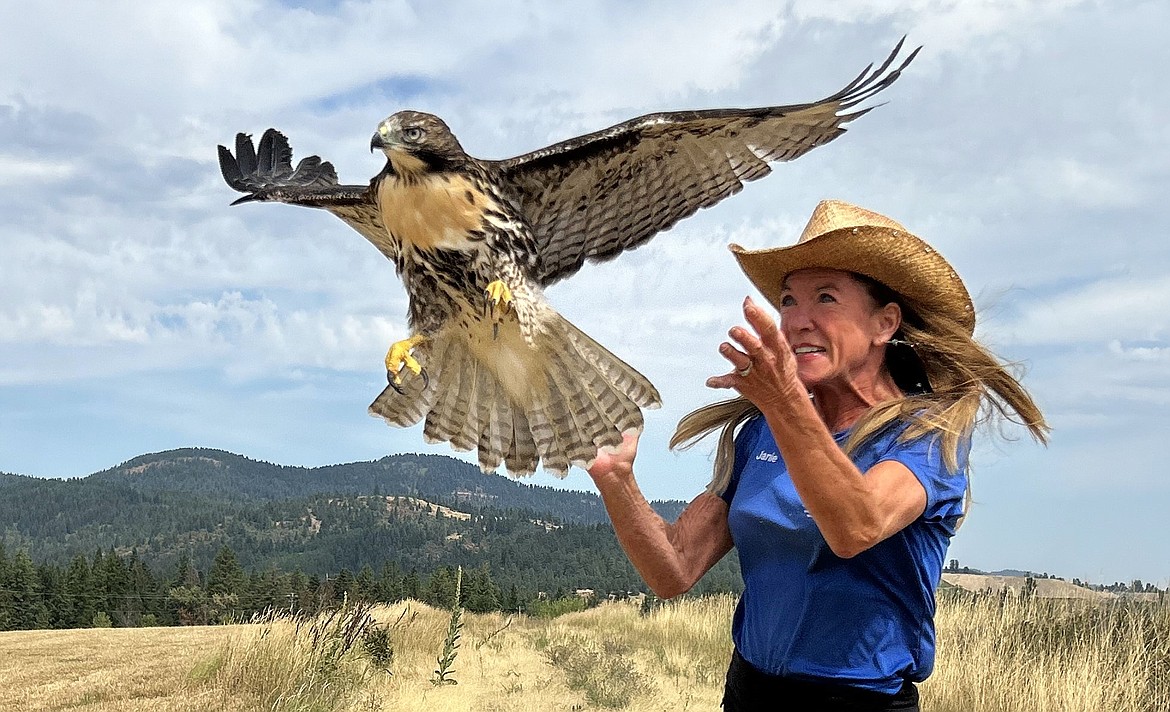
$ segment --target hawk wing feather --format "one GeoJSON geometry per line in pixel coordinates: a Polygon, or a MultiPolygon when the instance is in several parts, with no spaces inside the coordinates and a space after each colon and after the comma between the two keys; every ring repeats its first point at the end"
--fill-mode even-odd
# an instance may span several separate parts
{"type": "Polygon", "coordinates": [[[232,203],[234,205],[247,202],[279,202],[324,209],[334,214],[362,235],[392,261],[397,261],[398,246],[385,230],[377,203],[369,185],[341,185],[332,164],[314,155],[303,159],[293,168],[291,148],[286,137],[271,127],[263,133],[258,146],[254,147],[251,136],[243,133],[236,134],[235,155],[223,145],[218,147],[221,171],[226,182],[234,189],[247,194],[232,203]]]}
{"type": "Polygon", "coordinates": [[[841,90],[819,101],[807,104],[743,109],[716,109],[648,114],[605,129],[506,160],[488,163],[499,175],[532,228],[540,253],[539,280],[546,286],[577,272],[586,260],[603,261],[642,244],[701,208],[708,207],[741,190],[743,184],[771,173],[769,163],[792,160],[842,134],[847,123],[867,113],[871,108],[848,111],[890,86],[917,54],[917,48],[895,68],[891,69],[903,46],[904,37],[876,71],[871,64],[841,90]]]}

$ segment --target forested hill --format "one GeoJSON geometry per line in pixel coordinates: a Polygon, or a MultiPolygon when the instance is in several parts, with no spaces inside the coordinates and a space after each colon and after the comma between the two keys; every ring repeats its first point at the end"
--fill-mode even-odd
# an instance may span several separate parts
{"type": "MultiPolygon", "coordinates": [[[[275,465],[212,449],[182,449],[138,457],[114,468],[79,479],[49,479],[0,475],[0,542],[8,552],[23,551],[36,563],[63,567],[78,556],[92,557],[96,550],[136,556],[157,571],[167,571],[184,558],[206,571],[221,546],[230,546],[245,569],[293,571],[324,575],[392,562],[405,570],[431,571],[441,566],[487,566],[496,574],[553,587],[643,588],[615,541],[602,501],[595,494],[528,485],[500,475],[484,475],[476,466],[441,455],[394,455],[375,461],[310,468],[275,465]]],[[[721,589],[737,585],[737,570],[731,560],[710,583],[721,589]]],[[[677,517],[683,502],[655,503],[667,518],[677,517]]]]}
{"type": "MultiPolygon", "coordinates": [[[[195,493],[206,497],[267,502],[324,494],[384,494],[407,495],[428,499],[470,501],[479,506],[489,505],[498,509],[522,509],[547,515],[563,522],[586,524],[608,521],[601,500],[595,494],[530,485],[498,474],[485,475],[475,466],[448,456],[404,454],[388,456],[376,461],[349,463],[315,468],[275,465],[214,449],[181,449],[137,457],[114,468],[84,478],[86,482],[123,485],[142,493],[171,492],[195,493]]],[[[677,503],[664,507],[668,511],[678,511],[677,503]]]]}

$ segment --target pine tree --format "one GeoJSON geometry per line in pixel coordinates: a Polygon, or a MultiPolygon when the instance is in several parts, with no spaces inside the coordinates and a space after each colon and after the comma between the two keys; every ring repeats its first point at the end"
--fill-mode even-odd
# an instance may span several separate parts
{"type": "MultiPolygon", "coordinates": [[[[95,550],[90,569],[93,582],[95,613],[108,611],[110,606],[107,595],[108,591],[104,573],[105,567],[105,557],[101,548],[95,550]]],[[[93,620],[84,622],[85,627],[92,626],[93,620]]]]}
{"type": "Polygon", "coordinates": [[[203,586],[198,571],[194,566],[188,553],[185,549],[181,554],[174,574],[171,580],[172,586],[199,587],[203,586]]]}
{"type": "Polygon", "coordinates": [[[204,625],[210,622],[207,598],[199,572],[192,562],[189,551],[183,550],[167,587],[166,609],[167,619],[179,625],[204,625]]]}
{"type": "Polygon", "coordinates": [[[347,598],[350,600],[355,600],[356,582],[352,573],[344,567],[333,582],[333,599],[339,602],[347,598]]]}
{"type": "Polygon", "coordinates": [[[261,574],[252,574],[249,583],[249,593],[244,604],[244,609],[256,612],[272,609],[288,609],[290,604],[291,582],[293,578],[291,575],[285,576],[281,575],[273,566],[261,574]]]}
{"type": "Polygon", "coordinates": [[[13,619],[14,615],[13,598],[10,585],[11,567],[5,546],[0,539],[0,631],[13,630],[13,619]]]}
{"type": "Polygon", "coordinates": [[[312,612],[316,613],[333,607],[338,599],[335,593],[334,583],[327,575],[316,587],[314,593],[312,603],[312,612]]]}
{"type": "Polygon", "coordinates": [[[515,583],[509,586],[508,592],[504,598],[502,604],[503,610],[510,611],[517,611],[522,607],[523,601],[515,583]]]}
{"type": "Polygon", "coordinates": [[[208,573],[206,594],[210,598],[211,616],[214,620],[226,622],[232,620],[240,615],[239,601],[245,589],[246,575],[239,563],[233,550],[225,544],[220,549],[208,573]]]}
{"type": "Polygon", "coordinates": [[[290,612],[301,610],[307,611],[312,599],[312,591],[309,578],[299,568],[290,575],[288,583],[289,591],[289,598],[287,605],[290,612]]]}
{"type": "Polygon", "coordinates": [[[154,575],[139,557],[137,550],[133,549],[126,564],[127,574],[127,585],[123,593],[124,599],[122,608],[128,625],[138,626],[142,625],[142,618],[148,611],[148,601],[152,601],[152,596],[156,593],[157,585],[154,575]]]}
{"type": "Polygon", "coordinates": [[[419,600],[423,598],[421,581],[416,569],[412,569],[403,579],[402,587],[403,589],[403,596],[408,599],[419,600]]]}
{"type": "Polygon", "coordinates": [[[116,626],[121,627],[136,625],[134,617],[130,575],[125,561],[111,548],[103,558],[103,567],[99,578],[104,584],[107,606],[106,611],[116,626]]]}
{"type": "Polygon", "coordinates": [[[367,564],[361,568],[355,583],[354,598],[368,602],[373,602],[376,598],[376,584],[373,570],[371,566],[367,564]]]}
{"type": "Polygon", "coordinates": [[[433,571],[428,578],[427,583],[422,595],[425,602],[438,608],[448,609],[458,604],[453,599],[455,592],[455,581],[448,567],[439,567],[433,571]]]}
{"type": "Polygon", "coordinates": [[[63,571],[54,566],[44,564],[37,567],[37,573],[40,584],[40,597],[45,608],[47,616],[45,626],[56,629],[66,628],[70,627],[69,622],[72,612],[71,602],[65,595],[65,576],[63,571]]]}
{"type": "Polygon", "coordinates": [[[382,565],[375,587],[375,600],[387,603],[397,602],[403,598],[403,586],[402,577],[397,564],[390,562],[382,565]]]}
{"type": "Polygon", "coordinates": [[[217,554],[207,577],[207,592],[212,595],[218,594],[223,595],[238,596],[243,592],[245,581],[245,573],[240,565],[234,552],[229,546],[223,545],[217,554]]]}
{"type": "Polygon", "coordinates": [[[480,567],[465,572],[462,589],[464,598],[463,605],[469,610],[479,613],[500,610],[500,596],[498,587],[492,582],[488,566],[485,561],[480,567]]]}
{"type": "Polygon", "coordinates": [[[97,611],[97,591],[88,560],[83,555],[77,555],[72,559],[65,575],[65,593],[70,605],[69,627],[87,627],[92,624],[93,618],[97,611]]]}
{"type": "Polygon", "coordinates": [[[19,550],[12,558],[8,566],[8,580],[5,587],[11,594],[11,610],[8,618],[9,630],[28,630],[48,627],[49,614],[42,598],[40,577],[31,559],[25,551],[19,550]]]}

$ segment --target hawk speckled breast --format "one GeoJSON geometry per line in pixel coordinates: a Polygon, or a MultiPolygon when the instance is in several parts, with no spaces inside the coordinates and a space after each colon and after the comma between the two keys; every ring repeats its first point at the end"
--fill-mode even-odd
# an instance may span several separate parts
{"type": "Polygon", "coordinates": [[[477,450],[481,468],[493,472],[502,462],[512,476],[531,474],[538,466],[563,477],[571,464],[588,467],[599,447],[620,445],[623,432],[642,429],[642,409],[660,406],[659,394],[647,379],[563,318],[543,299],[543,288],[578,271],[586,260],[602,262],[639,245],[703,207],[709,207],[771,172],[770,163],[792,160],[842,134],[844,125],[869,109],[850,110],[892,84],[918,51],[891,69],[903,46],[901,41],[879,68],[868,67],[841,91],[813,104],[654,113],[507,160],[482,160],[468,156],[442,119],[416,111],[400,111],[381,122],[369,145],[384,152],[387,165],[366,185],[340,185],[332,165],[313,155],[294,166],[287,138],[270,128],[255,148],[249,135],[238,134],[235,153],[220,145],[220,167],[229,186],[248,195],[236,201],[282,202],[328,210],[355,229],[394,263],[409,296],[409,337],[392,345],[385,360],[389,385],[369,406],[370,413],[404,428],[425,420],[423,435],[428,442],[449,442],[456,450],[477,450]]]}

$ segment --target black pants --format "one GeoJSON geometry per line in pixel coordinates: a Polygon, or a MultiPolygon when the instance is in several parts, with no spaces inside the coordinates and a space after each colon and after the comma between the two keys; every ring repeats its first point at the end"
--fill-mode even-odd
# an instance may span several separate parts
{"type": "Polygon", "coordinates": [[[754,668],[735,651],[728,671],[723,702],[724,712],[781,712],[785,711],[836,712],[919,712],[918,691],[912,682],[907,681],[898,693],[889,695],[849,686],[801,681],[770,675],[754,668]]]}

